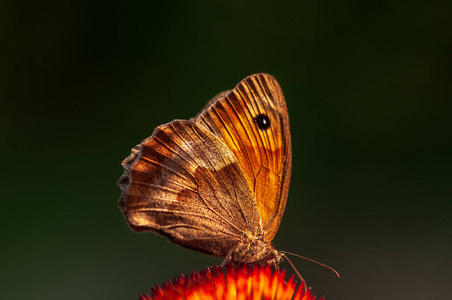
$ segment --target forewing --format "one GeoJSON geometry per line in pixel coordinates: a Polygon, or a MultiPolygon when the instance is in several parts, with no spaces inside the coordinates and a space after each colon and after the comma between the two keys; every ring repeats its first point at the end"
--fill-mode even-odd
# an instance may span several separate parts
{"type": "Polygon", "coordinates": [[[226,145],[211,133],[201,128],[193,122],[182,120],[176,120],[156,128],[152,136],[133,149],[131,156],[123,162],[125,172],[118,183],[123,191],[119,205],[130,227],[136,231],[152,231],[167,237],[177,244],[216,256],[225,256],[238,242],[249,228],[257,227],[259,217],[253,193],[249,188],[243,172],[236,158],[226,145]]]}
{"type": "Polygon", "coordinates": [[[231,92],[222,95],[195,118],[193,120],[202,127],[216,135],[233,152],[244,172],[250,188],[255,195],[261,218],[266,241],[271,241],[278,230],[287,199],[290,179],[291,163],[291,141],[288,114],[285,100],[281,89],[276,79],[267,74],[257,74],[249,77],[240,82],[231,92]],[[264,130],[259,125],[259,116],[268,116],[271,125],[264,130]]]}

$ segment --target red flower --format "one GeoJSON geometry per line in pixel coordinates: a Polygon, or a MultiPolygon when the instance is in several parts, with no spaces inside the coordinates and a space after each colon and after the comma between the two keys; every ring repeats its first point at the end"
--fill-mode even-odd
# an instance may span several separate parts
{"type": "Polygon", "coordinates": [[[236,270],[233,265],[229,264],[226,268],[226,275],[221,267],[208,268],[198,273],[195,270],[190,277],[183,275],[174,279],[173,283],[169,282],[151,289],[151,295],[142,295],[139,300],[161,300],[165,299],[196,300],[231,300],[235,299],[248,300],[268,299],[283,300],[314,300],[315,297],[311,290],[306,288],[305,282],[300,283],[296,292],[296,283],[293,275],[286,283],[285,279],[285,270],[281,271],[277,270],[272,272],[269,265],[264,266],[256,265],[252,268],[246,264],[239,265],[236,270]]]}

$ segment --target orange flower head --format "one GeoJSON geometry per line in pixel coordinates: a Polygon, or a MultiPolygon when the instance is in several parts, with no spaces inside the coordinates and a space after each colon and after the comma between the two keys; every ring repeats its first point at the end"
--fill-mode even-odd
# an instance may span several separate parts
{"type": "Polygon", "coordinates": [[[235,268],[233,264],[226,265],[226,271],[219,267],[208,268],[199,272],[193,271],[190,277],[182,275],[174,279],[172,283],[168,282],[151,289],[151,295],[141,295],[139,300],[166,300],[170,299],[181,300],[259,300],[263,299],[288,300],[313,300],[316,298],[311,290],[306,288],[305,282],[301,283],[298,288],[293,275],[285,282],[285,270],[277,270],[273,271],[269,265],[262,266],[258,265],[251,266],[247,264],[243,264],[239,265],[235,268]]]}

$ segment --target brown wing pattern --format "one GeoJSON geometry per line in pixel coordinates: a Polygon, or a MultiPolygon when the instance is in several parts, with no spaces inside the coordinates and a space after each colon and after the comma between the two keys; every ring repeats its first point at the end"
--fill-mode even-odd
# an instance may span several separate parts
{"type": "Polygon", "coordinates": [[[259,216],[253,193],[249,188],[242,170],[235,156],[221,141],[212,134],[190,121],[178,120],[158,127],[150,138],[145,140],[133,150],[132,155],[122,163],[126,171],[118,182],[123,192],[120,201],[120,206],[130,226],[136,231],[152,231],[165,236],[174,242],[186,247],[217,256],[225,256],[236,244],[250,228],[258,228],[259,216]]]}
{"type": "Polygon", "coordinates": [[[288,114],[285,100],[279,84],[272,76],[265,74],[259,74],[248,77],[239,83],[236,88],[218,100],[193,119],[199,126],[211,132],[227,145],[236,157],[246,176],[250,189],[254,192],[262,221],[262,229],[266,232],[265,240],[271,242],[278,229],[287,200],[291,167],[291,144],[288,114]],[[265,129],[259,128],[259,116],[267,116],[271,125],[265,129]]]}

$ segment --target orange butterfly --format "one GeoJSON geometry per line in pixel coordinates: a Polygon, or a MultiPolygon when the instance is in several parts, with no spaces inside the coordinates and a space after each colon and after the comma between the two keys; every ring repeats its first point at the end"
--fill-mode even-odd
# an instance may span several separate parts
{"type": "Polygon", "coordinates": [[[291,170],[291,142],[287,106],[281,89],[275,78],[267,74],[255,74],[241,81],[233,90],[219,94],[194,118],[187,120],[176,120],[157,127],[152,135],[134,148],[131,155],[122,162],[125,172],[118,182],[122,190],[119,206],[131,228],[136,232],[151,231],[166,237],[176,244],[208,254],[225,258],[224,263],[254,262],[259,261],[278,264],[283,255],[270,244],[280,224],[287,200],[291,170]]]}

